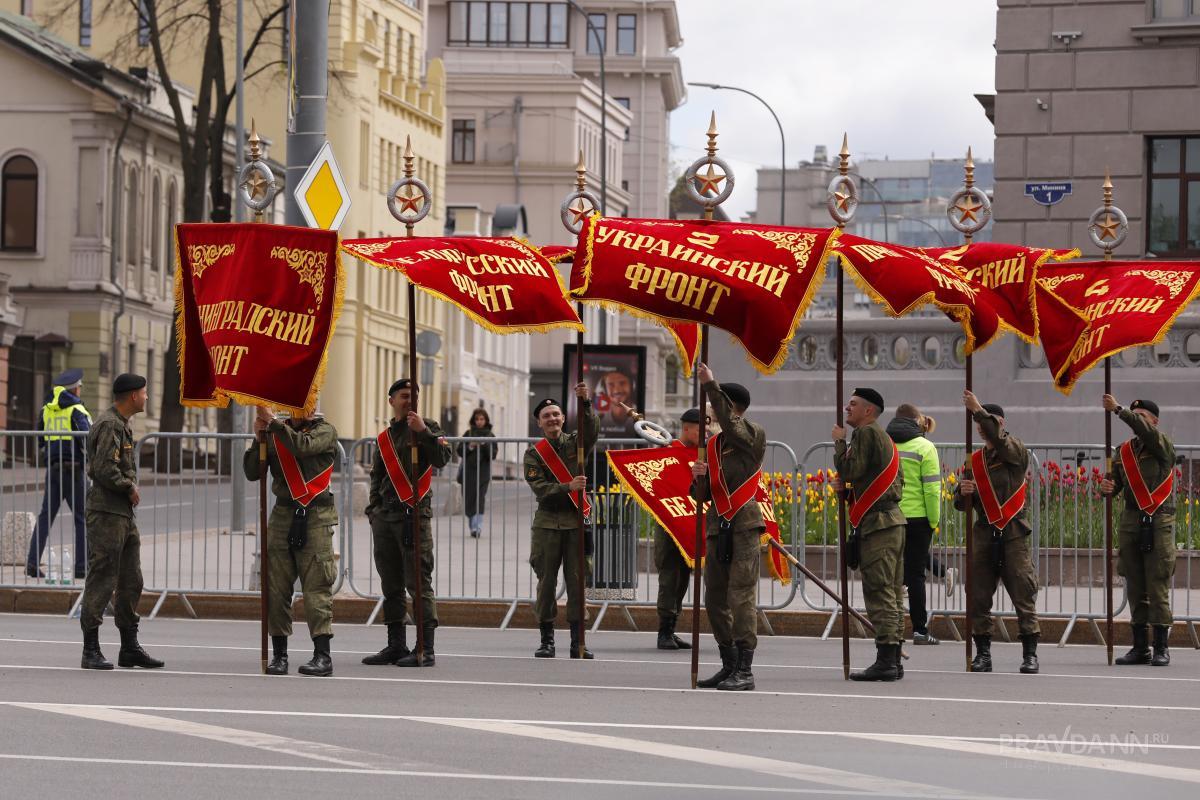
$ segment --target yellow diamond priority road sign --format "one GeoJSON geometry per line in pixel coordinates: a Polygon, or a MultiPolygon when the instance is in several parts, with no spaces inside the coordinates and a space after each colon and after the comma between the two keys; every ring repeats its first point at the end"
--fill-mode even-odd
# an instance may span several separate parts
{"type": "Polygon", "coordinates": [[[330,144],[327,140],[297,186],[294,194],[301,212],[310,227],[332,230],[339,229],[351,206],[351,198],[336,161],[330,144]]]}

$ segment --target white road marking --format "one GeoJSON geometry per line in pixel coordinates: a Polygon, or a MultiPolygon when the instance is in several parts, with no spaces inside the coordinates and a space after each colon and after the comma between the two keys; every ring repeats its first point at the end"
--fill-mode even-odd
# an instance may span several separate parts
{"type": "Polygon", "coordinates": [[[15,707],[66,715],[97,721],[195,737],[340,765],[346,767],[365,769],[373,768],[371,763],[359,759],[370,754],[337,746],[262,733],[138,713],[101,706],[84,706],[67,704],[11,703],[15,707]]]}
{"type": "Polygon", "coordinates": [[[346,774],[388,777],[426,778],[517,783],[536,783],[643,788],[683,789],[739,795],[745,793],[760,793],[829,796],[863,796],[868,793],[848,790],[787,788],[669,782],[550,776],[512,775],[480,773],[457,773],[444,771],[321,767],[298,765],[224,763],[34,755],[0,753],[0,759],[14,761],[60,762],[105,765],[189,768],[332,774],[346,774]]]}
{"type": "MultiPolygon", "coordinates": [[[[1004,744],[970,741],[946,741],[918,735],[894,735],[891,739],[910,745],[949,750],[978,755],[1036,761],[1063,767],[1079,767],[1116,772],[1150,778],[1171,780],[1192,783],[1200,783],[1200,770],[1131,760],[1123,760],[1058,751],[1072,749],[1071,741],[1063,741],[1060,748],[1053,745],[1039,745],[1032,742],[1025,745],[1016,743],[1004,744]]],[[[850,738],[875,739],[874,734],[846,734],[850,738]]],[[[1139,745],[1130,745],[1130,749],[1137,749],[1139,745]]]]}
{"type": "MultiPolygon", "coordinates": [[[[1034,678],[1015,672],[994,672],[985,677],[959,670],[941,670],[906,667],[906,674],[949,675],[967,675],[973,680],[987,681],[1002,678],[1017,678],[1026,683],[1031,680],[1070,679],[1181,683],[1200,683],[1200,678],[1170,677],[1158,673],[1143,676],[1135,675],[1056,673],[1043,672],[1034,678]]],[[[259,646],[246,646],[195,644],[175,644],[142,641],[144,645],[153,648],[237,651],[258,653],[259,646]]],[[[689,663],[683,660],[615,658],[601,658],[603,662],[609,664],[643,664],[679,668],[689,663]]],[[[830,666],[795,664],[775,664],[756,661],[755,668],[770,669],[842,672],[841,665],[830,666]]],[[[502,660],[531,661],[532,656],[439,652],[438,657],[502,660]]],[[[80,647],[80,640],[61,640],[16,638],[0,638],[0,642],[19,644],[44,644],[80,647]]],[[[347,650],[334,650],[333,655],[356,656],[374,654],[376,650],[347,650]]],[[[701,666],[718,666],[720,662],[700,660],[701,666]]],[[[102,646],[118,646],[118,640],[101,641],[102,646]]]]}
{"type": "Polygon", "coordinates": [[[712,766],[743,770],[800,781],[838,787],[846,787],[889,796],[958,798],[979,796],[965,793],[960,790],[892,778],[726,751],[599,734],[567,729],[494,720],[453,720],[441,718],[424,718],[425,722],[477,731],[516,736],[646,755],[712,766]]]}
{"type": "MultiPolygon", "coordinates": [[[[543,725],[561,727],[750,734],[807,736],[868,736],[872,738],[899,741],[913,739],[959,742],[1013,743],[1013,737],[922,734],[903,734],[883,732],[701,725],[664,724],[575,720],[517,719],[501,719],[481,717],[438,717],[423,715],[392,714],[205,707],[37,703],[38,707],[62,705],[78,708],[99,708],[162,713],[183,713],[252,716],[346,719],[374,721],[441,722],[502,722],[524,725],[543,725]]],[[[1128,746],[1118,741],[1096,742],[1087,740],[1089,749],[1121,749],[1133,747],[1155,750],[1200,751],[1200,745],[1157,743],[1146,742],[1128,746]]],[[[30,704],[23,701],[0,701],[0,706],[24,706],[30,704]]]]}
{"type": "MultiPolygon", "coordinates": [[[[1101,701],[1091,703],[1059,701],[952,697],[941,695],[876,695],[856,693],[775,691],[757,690],[748,694],[736,693],[706,692],[706,697],[719,698],[712,702],[730,702],[776,697],[798,697],[820,699],[852,699],[894,701],[918,701],[923,703],[1022,706],[1144,711],[1200,712],[1200,706],[1117,704],[1101,701]]],[[[587,684],[437,679],[335,675],[319,680],[429,685],[522,688],[543,690],[636,692],[694,694],[694,690],[683,688],[587,684]]],[[[275,679],[258,673],[240,672],[211,672],[159,669],[150,671],[134,670],[116,670],[108,674],[146,677],[155,676],[173,676],[263,679],[275,679]]],[[[0,664],[0,669],[80,672],[79,668],[60,665],[0,664]]]]}

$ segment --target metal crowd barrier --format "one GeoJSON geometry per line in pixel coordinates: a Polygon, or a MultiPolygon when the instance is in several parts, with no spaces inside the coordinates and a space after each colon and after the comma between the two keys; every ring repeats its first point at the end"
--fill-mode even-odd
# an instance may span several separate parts
{"type": "MultiPolygon", "coordinates": [[[[138,511],[146,592],[158,595],[153,614],[172,593],[190,609],[186,596],[200,593],[251,594],[257,591],[259,488],[244,479],[240,459],[253,440],[249,434],[167,433],[146,435],[137,442],[142,502],[138,511]]],[[[535,438],[450,438],[454,451],[483,442],[497,446],[487,485],[459,476],[459,455],[434,480],[435,587],[438,598],[508,603],[505,626],[520,603],[533,602],[537,584],[529,563],[530,525],[536,504],[522,474],[523,453],[535,438]],[[485,495],[480,537],[473,537],[463,507],[466,492],[485,495]]],[[[1094,490],[1103,466],[1103,446],[1032,444],[1029,499],[1033,557],[1039,579],[1038,614],[1069,620],[1063,642],[1078,622],[1091,626],[1098,639],[1104,614],[1103,501],[1094,490]]],[[[56,586],[81,595],[82,581],[74,571],[86,565],[75,544],[72,504],[82,505],[71,469],[60,462],[48,464],[40,449],[41,431],[0,431],[4,461],[0,476],[0,587],[56,586]],[[43,530],[47,542],[39,567],[45,578],[25,575],[29,540],[43,530]],[[48,485],[62,487],[63,502],[52,525],[38,525],[48,485]]],[[[589,600],[602,606],[594,626],[611,607],[628,615],[628,605],[654,605],[657,587],[651,519],[626,493],[613,491],[603,452],[594,453],[589,463],[589,488],[597,511],[590,522],[597,551],[589,600]]],[[[786,444],[771,442],[764,463],[783,540],[792,553],[831,585],[837,585],[836,505],[828,485],[833,443],[814,444],[800,460],[786,444]]],[[[375,439],[361,439],[340,449],[336,485],[340,521],[334,544],[341,560],[335,589],[381,601],[370,530],[364,514],[375,439]]],[[[943,474],[942,521],[931,548],[934,572],[926,587],[930,618],[947,620],[958,637],[952,618],[965,610],[963,514],[954,510],[949,492],[963,461],[962,445],[938,445],[943,474]],[[951,592],[941,578],[945,568],[958,571],[951,592]]],[[[1194,643],[1200,610],[1200,524],[1200,446],[1179,446],[1180,470],[1176,483],[1176,542],[1179,558],[1171,588],[1175,619],[1188,623],[1194,643]]],[[[829,614],[828,635],[837,616],[837,605],[797,572],[787,588],[762,575],[758,606],[762,611],[802,606],[829,614]]],[[[992,610],[1001,618],[1014,616],[1006,593],[1000,588],[992,610]]],[[[649,446],[641,440],[609,440],[601,444],[614,449],[649,446]]],[[[861,609],[860,583],[850,581],[850,602],[861,609]]],[[[1118,615],[1125,608],[1124,590],[1119,588],[1118,615]]]]}

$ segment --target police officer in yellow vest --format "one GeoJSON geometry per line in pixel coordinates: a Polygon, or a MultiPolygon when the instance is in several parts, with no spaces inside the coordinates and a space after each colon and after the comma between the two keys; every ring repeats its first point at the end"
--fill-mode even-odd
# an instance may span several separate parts
{"type": "Polygon", "coordinates": [[[1124,409],[1111,394],[1102,398],[1104,410],[1113,412],[1133,430],[1134,438],[1121,445],[1114,454],[1111,478],[1101,481],[1101,492],[1106,495],[1121,495],[1125,500],[1119,523],[1119,573],[1125,578],[1134,643],[1130,651],[1114,662],[1120,665],[1148,664],[1165,667],[1170,662],[1168,641],[1173,619],[1170,603],[1170,587],[1176,563],[1173,488],[1175,453],[1171,440],[1158,429],[1159,407],[1150,400],[1136,400],[1124,409]],[[1152,653],[1147,633],[1150,624],[1154,627],[1152,653]]]}
{"type": "Polygon", "coordinates": [[[70,433],[90,431],[92,419],[80,398],[83,374],[82,369],[69,369],[55,377],[53,389],[38,421],[37,430],[46,432],[39,440],[40,456],[47,469],[46,488],[40,513],[27,555],[26,576],[44,578],[39,565],[47,543],[49,532],[64,499],[73,512],[75,533],[74,578],[81,579],[85,576],[86,548],[84,459],[85,437],[72,437],[70,433]]]}

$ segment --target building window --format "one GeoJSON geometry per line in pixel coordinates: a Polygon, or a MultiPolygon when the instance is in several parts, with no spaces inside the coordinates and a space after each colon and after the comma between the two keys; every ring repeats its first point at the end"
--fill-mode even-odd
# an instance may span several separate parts
{"type": "Polygon", "coordinates": [[[665,366],[665,384],[664,388],[667,395],[674,395],[679,393],[679,385],[680,369],[679,360],[672,356],[666,359],[665,366]]]}
{"type": "Polygon", "coordinates": [[[150,29],[147,6],[144,0],[139,0],[138,7],[138,28],[137,37],[139,46],[148,46],[150,42],[150,29]]]}
{"type": "MultiPolygon", "coordinates": [[[[620,105],[627,110],[631,110],[631,100],[627,97],[614,97],[614,100],[620,105]]],[[[630,128],[626,127],[624,131],[623,141],[628,142],[630,141],[630,128]]]]}
{"type": "Polygon", "coordinates": [[[1149,149],[1149,184],[1147,218],[1147,250],[1157,255],[1179,255],[1200,253],[1200,137],[1151,138],[1149,149]]]}
{"type": "Polygon", "coordinates": [[[460,119],[452,121],[452,163],[475,163],[475,121],[471,119],[460,119]]]}
{"type": "Polygon", "coordinates": [[[21,13],[26,16],[33,16],[33,0],[22,0],[21,5],[21,13]]]}
{"type": "Polygon", "coordinates": [[[602,13],[591,13],[587,15],[587,22],[585,26],[586,36],[586,52],[590,55],[597,55],[607,52],[607,15],[602,13]]]}
{"type": "Polygon", "coordinates": [[[79,45],[82,47],[90,47],[92,43],[92,7],[93,3],[89,0],[81,0],[79,7],[79,45]]]}
{"type": "Polygon", "coordinates": [[[1152,17],[1156,20],[1180,20],[1200,16],[1200,3],[1196,0],[1153,0],[1152,9],[1152,17]]]}
{"type": "Polygon", "coordinates": [[[475,0],[450,0],[449,9],[448,44],[461,46],[526,47],[565,47],[567,43],[567,5],[563,2],[502,2],[475,0]]]}
{"type": "Polygon", "coordinates": [[[156,273],[160,270],[161,248],[161,229],[162,225],[160,180],[156,174],[152,181],[151,208],[151,254],[150,267],[151,271],[156,273]]]}
{"type": "Polygon", "coordinates": [[[0,227],[0,251],[35,251],[37,247],[38,199],[38,170],[33,160],[25,156],[14,156],[4,163],[0,180],[0,216],[2,220],[0,227]]]}
{"type": "Polygon", "coordinates": [[[126,262],[131,266],[137,266],[140,247],[138,222],[140,213],[139,173],[136,167],[129,169],[126,198],[124,211],[126,218],[126,238],[125,242],[126,254],[126,262]]]}
{"type": "Polygon", "coordinates": [[[633,14],[617,14],[617,30],[616,53],[620,55],[632,55],[636,53],[636,45],[637,17],[633,14]]]}

